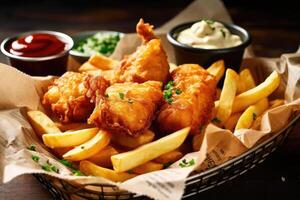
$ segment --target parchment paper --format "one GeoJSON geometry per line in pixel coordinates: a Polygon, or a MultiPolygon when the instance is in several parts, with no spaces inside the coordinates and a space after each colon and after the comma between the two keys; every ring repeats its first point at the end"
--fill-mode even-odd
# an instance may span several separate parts
{"type": "MultiPolygon", "coordinates": [[[[300,67],[300,53],[294,54],[286,54],[277,59],[257,58],[249,58],[244,60],[243,66],[250,68],[258,83],[265,79],[267,75],[275,69],[281,74],[282,80],[280,87],[272,97],[280,97],[286,99],[286,104],[276,108],[264,115],[262,121],[261,131],[256,131],[244,129],[233,133],[227,130],[220,129],[212,124],[209,124],[205,131],[202,145],[198,152],[187,154],[183,158],[166,169],[138,176],[122,183],[114,183],[99,177],[83,177],[71,176],[71,171],[60,163],[56,161],[56,159],[36,136],[27,120],[25,116],[26,109],[42,109],[40,102],[40,98],[50,82],[53,80],[53,77],[31,77],[13,68],[0,63],[0,72],[1,76],[0,83],[0,176],[0,182],[5,183],[22,174],[35,173],[43,173],[80,184],[93,183],[109,183],[117,185],[121,188],[136,193],[146,195],[152,198],[164,200],[171,199],[180,199],[184,191],[186,177],[194,170],[205,170],[220,164],[231,158],[239,155],[251,148],[262,138],[283,128],[288,122],[292,114],[300,110],[300,94],[299,89],[300,67]],[[60,171],[59,174],[46,172],[41,169],[41,164],[46,163],[47,161],[58,167],[60,171]],[[179,163],[184,159],[188,160],[195,159],[195,165],[184,168],[179,167],[179,163]],[[36,152],[27,150],[27,147],[33,143],[37,148],[36,152]],[[32,160],[32,155],[38,155],[41,159],[38,163],[32,160]]],[[[179,15],[160,29],[160,31],[165,31],[175,24],[194,19],[203,17],[220,19],[224,21],[231,20],[222,4],[216,0],[203,0],[201,1],[196,1],[179,15]]],[[[115,58],[121,58],[123,55],[131,53],[140,42],[135,35],[130,34],[122,40],[113,56],[115,58]]],[[[167,45],[166,50],[172,61],[173,52],[167,45]]],[[[161,33],[162,39],[166,35],[161,33]]]]}

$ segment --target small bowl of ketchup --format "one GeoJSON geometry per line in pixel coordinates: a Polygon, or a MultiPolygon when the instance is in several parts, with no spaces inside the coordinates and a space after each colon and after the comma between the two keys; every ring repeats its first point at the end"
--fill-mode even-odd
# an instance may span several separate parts
{"type": "Polygon", "coordinates": [[[9,61],[12,66],[30,75],[36,76],[57,75],[62,75],[66,70],[69,52],[73,46],[73,42],[72,38],[67,35],[63,33],[52,31],[31,31],[33,32],[28,32],[15,36],[7,38],[1,43],[1,50],[3,54],[7,56],[9,61]]]}

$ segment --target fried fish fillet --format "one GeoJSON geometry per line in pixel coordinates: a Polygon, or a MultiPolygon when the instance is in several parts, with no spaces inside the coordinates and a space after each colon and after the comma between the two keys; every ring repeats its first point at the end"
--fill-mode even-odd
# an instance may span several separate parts
{"type": "MultiPolygon", "coordinates": [[[[66,123],[72,121],[86,121],[89,116],[92,112],[94,108],[94,103],[92,103],[87,95],[88,89],[85,85],[85,83],[89,76],[87,74],[83,74],[74,72],[67,72],[59,78],[54,81],[52,85],[49,86],[48,91],[44,94],[42,102],[44,106],[50,107],[54,114],[58,116],[61,121],[66,123]]],[[[97,91],[99,94],[101,89],[102,88],[102,94],[109,85],[109,83],[102,78],[98,78],[102,80],[102,87],[100,87],[98,82],[97,91]]]]}
{"type": "Polygon", "coordinates": [[[184,64],[173,70],[171,74],[173,81],[168,84],[164,91],[164,96],[166,101],[162,106],[159,114],[156,123],[160,131],[168,133],[175,131],[188,126],[192,126],[191,133],[195,134],[201,133],[201,127],[207,123],[213,109],[216,92],[216,82],[215,77],[211,75],[203,68],[196,64],[184,64]]]}
{"type": "Polygon", "coordinates": [[[161,89],[162,83],[155,81],[147,81],[141,84],[137,83],[128,82],[124,83],[117,83],[112,85],[106,89],[105,96],[100,96],[97,100],[96,106],[92,114],[88,120],[89,123],[92,123],[101,128],[106,129],[113,133],[118,134],[123,133],[131,135],[136,136],[142,133],[150,126],[157,108],[162,101],[162,93],[161,89]]]}
{"type": "Polygon", "coordinates": [[[147,23],[145,23],[141,18],[137,25],[136,30],[138,34],[143,40],[143,44],[137,48],[135,52],[127,57],[121,62],[121,66],[116,70],[115,77],[115,82],[121,83],[124,82],[133,82],[142,83],[146,81],[151,80],[157,81],[166,82],[169,74],[169,64],[167,60],[167,56],[161,44],[161,41],[155,37],[153,30],[153,26],[147,23]]]}
{"type": "Polygon", "coordinates": [[[104,96],[105,90],[109,87],[110,83],[106,78],[105,80],[105,76],[102,75],[104,74],[96,75],[91,75],[89,74],[85,80],[84,85],[86,89],[87,87],[86,93],[86,97],[87,97],[91,100],[89,101],[95,104],[97,100],[97,98],[104,96]]]}

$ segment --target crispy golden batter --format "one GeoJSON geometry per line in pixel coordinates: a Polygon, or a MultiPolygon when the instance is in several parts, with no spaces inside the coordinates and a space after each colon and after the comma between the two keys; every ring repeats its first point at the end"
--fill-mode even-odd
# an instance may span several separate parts
{"type": "Polygon", "coordinates": [[[121,64],[120,68],[117,69],[115,76],[115,81],[120,83],[125,82],[135,82],[142,83],[149,80],[153,80],[157,81],[166,82],[169,74],[169,65],[167,60],[167,56],[163,48],[159,39],[156,39],[151,25],[143,22],[142,18],[137,25],[137,32],[142,39],[143,37],[143,44],[137,48],[136,52],[135,52],[123,60],[121,64]]]}
{"type": "Polygon", "coordinates": [[[101,96],[97,99],[97,103],[93,113],[88,120],[90,124],[93,123],[99,127],[107,129],[116,134],[122,133],[126,133],[130,135],[136,136],[142,133],[150,126],[154,116],[156,110],[158,106],[162,100],[161,82],[153,81],[148,81],[141,84],[135,83],[117,83],[107,88],[105,96],[101,96]]]}
{"type": "Polygon", "coordinates": [[[96,103],[97,99],[104,95],[105,91],[109,86],[110,85],[109,81],[107,81],[103,75],[93,76],[91,75],[86,77],[84,84],[85,88],[87,88],[86,95],[90,100],[90,102],[95,103],[96,103]]]}
{"type": "Polygon", "coordinates": [[[136,27],[136,31],[138,35],[142,38],[144,43],[146,43],[151,40],[156,38],[153,30],[154,26],[149,24],[150,23],[144,23],[144,20],[142,19],[140,19],[136,27]]]}
{"type": "Polygon", "coordinates": [[[58,116],[62,122],[77,121],[86,121],[89,116],[92,112],[94,107],[94,104],[90,102],[90,98],[87,97],[86,94],[88,90],[84,83],[89,76],[87,75],[74,72],[67,72],[59,78],[55,80],[51,86],[49,86],[48,91],[44,95],[42,103],[46,106],[50,107],[54,114],[58,116]]]}
{"type": "MultiPolygon", "coordinates": [[[[191,133],[194,134],[201,133],[201,126],[205,124],[210,117],[213,106],[214,108],[214,103],[216,91],[216,82],[215,77],[211,75],[205,70],[198,65],[194,64],[184,64],[175,69],[172,73],[173,82],[173,86],[171,86],[172,96],[170,99],[169,103],[165,102],[161,108],[157,121],[158,128],[162,131],[169,133],[180,129],[188,126],[192,126],[191,133]]],[[[167,94],[164,93],[165,99],[167,94]]]]}

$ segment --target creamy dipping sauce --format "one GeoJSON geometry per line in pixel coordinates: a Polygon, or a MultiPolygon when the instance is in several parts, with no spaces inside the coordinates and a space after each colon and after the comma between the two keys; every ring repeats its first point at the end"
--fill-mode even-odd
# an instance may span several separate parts
{"type": "Polygon", "coordinates": [[[202,21],[194,23],[190,28],[186,29],[179,33],[177,40],[181,43],[185,44],[192,47],[207,49],[215,49],[232,47],[237,46],[242,43],[241,39],[238,35],[234,35],[221,23],[210,20],[202,20],[202,21]]]}

